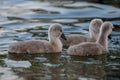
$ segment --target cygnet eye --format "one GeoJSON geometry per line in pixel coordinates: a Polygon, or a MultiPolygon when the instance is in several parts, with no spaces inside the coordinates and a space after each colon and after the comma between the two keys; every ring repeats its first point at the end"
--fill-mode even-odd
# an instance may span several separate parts
{"type": "Polygon", "coordinates": [[[61,28],[60,31],[61,32],[62,32],[61,28]]]}
{"type": "Polygon", "coordinates": [[[94,25],[95,26],[96,26],[95,22],[94,25]]]}
{"type": "Polygon", "coordinates": [[[100,25],[102,23],[98,22],[97,21],[97,25],[100,25]]]}

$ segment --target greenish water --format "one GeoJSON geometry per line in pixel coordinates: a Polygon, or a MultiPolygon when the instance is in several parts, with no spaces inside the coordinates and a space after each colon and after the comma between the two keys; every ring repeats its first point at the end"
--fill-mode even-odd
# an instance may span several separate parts
{"type": "Polygon", "coordinates": [[[0,0],[0,80],[120,80],[120,47],[120,9],[118,3],[120,2],[117,0],[110,1],[106,0],[104,2],[98,3],[85,2],[74,0],[67,1],[43,0],[0,0]],[[31,54],[33,55],[25,54],[27,55],[8,54],[8,47],[10,44],[18,41],[31,40],[48,39],[47,36],[47,31],[50,25],[50,24],[55,23],[57,22],[62,24],[65,34],[77,33],[81,34],[88,34],[88,30],[89,22],[95,18],[100,18],[104,20],[105,21],[110,21],[114,24],[114,28],[112,34],[112,39],[109,40],[109,47],[110,53],[106,54],[107,55],[93,56],[87,57],[71,56],[66,53],[67,48],[63,48],[63,52],[55,54],[54,53],[48,54],[31,54]]]}

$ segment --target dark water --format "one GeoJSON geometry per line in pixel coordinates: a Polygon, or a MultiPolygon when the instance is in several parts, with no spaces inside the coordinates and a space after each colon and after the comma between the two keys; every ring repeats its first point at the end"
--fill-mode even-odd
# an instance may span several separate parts
{"type": "MultiPolygon", "coordinates": [[[[79,1],[75,0],[68,1],[42,0],[0,0],[0,80],[120,80],[120,26],[120,10],[119,5],[114,3],[106,4],[102,4],[86,2],[79,1]],[[8,52],[7,52],[9,44],[13,43],[17,41],[31,40],[38,39],[47,39],[47,30],[50,24],[57,22],[63,24],[63,26],[65,34],[75,33],[79,33],[88,34],[88,27],[90,20],[96,18],[100,18],[104,20],[105,21],[111,21],[114,25],[114,30],[112,34],[112,38],[109,42],[109,47],[110,53],[103,55],[91,57],[86,57],[72,56],[68,55],[66,51],[68,49],[64,48],[62,52],[57,54],[48,54],[24,55],[8,54],[8,52]]],[[[119,4],[119,0],[115,0],[118,2],[119,4]]]]}

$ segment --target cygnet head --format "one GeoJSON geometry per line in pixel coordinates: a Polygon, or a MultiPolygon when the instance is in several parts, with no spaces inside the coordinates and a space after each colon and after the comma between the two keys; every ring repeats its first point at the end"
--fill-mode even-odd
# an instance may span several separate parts
{"type": "Polygon", "coordinates": [[[105,22],[101,25],[100,32],[100,33],[104,33],[107,37],[108,36],[111,34],[113,28],[113,24],[111,22],[107,21],[105,22]]]}
{"type": "Polygon", "coordinates": [[[96,40],[97,38],[97,37],[100,31],[100,28],[103,22],[102,19],[93,19],[90,23],[89,32],[90,30],[90,36],[95,38],[96,40]]]}
{"type": "Polygon", "coordinates": [[[60,37],[66,40],[66,38],[63,32],[62,25],[58,23],[55,23],[51,25],[48,31],[49,39],[50,40],[52,38],[60,38],[60,37]]]}

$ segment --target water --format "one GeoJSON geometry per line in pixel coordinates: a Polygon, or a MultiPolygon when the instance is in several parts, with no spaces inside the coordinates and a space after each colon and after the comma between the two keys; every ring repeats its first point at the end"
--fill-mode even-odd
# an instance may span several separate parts
{"type": "MultiPolygon", "coordinates": [[[[115,4],[114,2],[109,4],[103,4],[78,1],[71,0],[69,1],[41,0],[0,0],[0,80],[120,80],[120,73],[119,75],[120,69],[120,31],[120,10],[119,5],[115,4]],[[105,55],[95,56],[86,57],[72,56],[68,55],[66,51],[68,49],[64,47],[62,52],[57,54],[52,53],[50,54],[36,54],[28,55],[30,54],[22,55],[12,54],[8,54],[8,47],[10,44],[18,41],[31,40],[48,39],[47,36],[47,31],[50,25],[51,24],[55,22],[62,23],[65,34],[75,33],[84,34],[88,34],[88,26],[90,21],[95,18],[100,18],[106,21],[106,20],[111,21],[114,25],[114,29],[112,34],[112,38],[109,42],[109,47],[110,53],[105,55]]],[[[118,2],[120,1],[115,0],[118,2]]]]}

